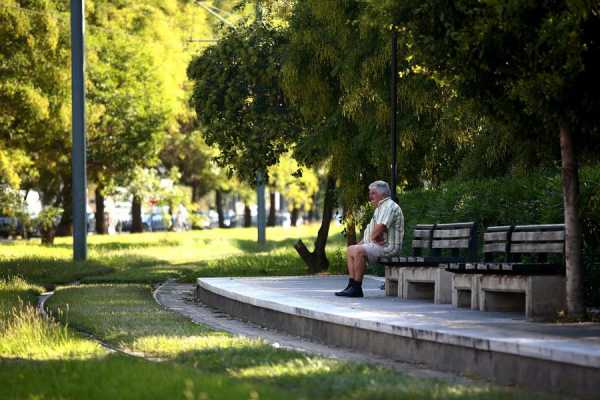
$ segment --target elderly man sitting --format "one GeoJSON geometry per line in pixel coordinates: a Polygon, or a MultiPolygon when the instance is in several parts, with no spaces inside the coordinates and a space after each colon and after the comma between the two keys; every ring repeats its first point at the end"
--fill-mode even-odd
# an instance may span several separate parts
{"type": "Polygon", "coordinates": [[[404,217],[400,207],[390,197],[390,187],[385,181],[375,181],[369,185],[369,199],[372,205],[376,207],[372,218],[364,233],[363,240],[357,244],[347,247],[347,265],[349,276],[348,286],[344,290],[335,293],[336,296],[351,297],[363,297],[362,284],[363,277],[366,267],[366,261],[372,263],[376,261],[378,257],[398,254],[401,250],[404,231],[404,217]]]}

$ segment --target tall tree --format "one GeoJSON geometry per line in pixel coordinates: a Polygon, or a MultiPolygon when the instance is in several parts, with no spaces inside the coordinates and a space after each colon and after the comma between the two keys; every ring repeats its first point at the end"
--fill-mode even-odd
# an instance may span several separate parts
{"type": "Polygon", "coordinates": [[[249,25],[242,25],[229,29],[216,45],[209,48],[201,55],[195,58],[188,68],[188,76],[195,81],[192,100],[207,143],[218,147],[220,152],[217,161],[223,166],[227,166],[241,178],[249,182],[254,181],[256,172],[275,164],[280,156],[295,141],[302,125],[294,112],[287,105],[279,84],[279,71],[282,55],[281,51],[285,36],[272,26],[254,23],[249,25]]]}
{"type": "Polygon", "coordinates": [[[600,64],[600,9],[594,1],[538,2],[491,2],[414,0],[397,2],[385,0],[392,20],[408,32],[417,57],[424,65],[440,74],[458,88],[459,94],[484,104],[487,113],[526,127],[515,131],[519,134],[545,141],[560,141],[563,183],[566,233],[567,304],[569,314],[579,316],[584,312],[581,255],[581,233],[579,219],[579,198],[577,153],[584,150],[580,145],[585,142],[589,150],[594,150],[600,121],[596,110],[600,109],[600,101],[597,95],[600,85],[600,79],[596,72],[600,64]]]}

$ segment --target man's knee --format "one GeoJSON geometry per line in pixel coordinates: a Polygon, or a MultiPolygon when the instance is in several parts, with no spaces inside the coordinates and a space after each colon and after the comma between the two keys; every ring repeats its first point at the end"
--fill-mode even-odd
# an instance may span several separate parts
{"type": "Polygon", "coordinates": [[[362,245],[351,245],[353,246],[349,246],[347,252],[348,255],[353,257],[358,256],[363,256],[363,258],[366,254],[366,253],[362,245]]]}

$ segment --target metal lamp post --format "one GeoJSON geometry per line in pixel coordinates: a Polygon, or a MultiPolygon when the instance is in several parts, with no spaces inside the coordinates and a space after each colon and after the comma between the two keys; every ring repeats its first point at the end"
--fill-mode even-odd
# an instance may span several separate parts
{"type": "Polygon", "coordinates": [[[72,188],[73,234],[73,256],[75,261],[84,261],[87,257],[87,221],[86,208],[87,202],[86,189],[87,185],[86,168],[85,108],[84,63],[85,59],[84,48],[84,0],[71,0],[71,33],[72,99],[72,188]]]}

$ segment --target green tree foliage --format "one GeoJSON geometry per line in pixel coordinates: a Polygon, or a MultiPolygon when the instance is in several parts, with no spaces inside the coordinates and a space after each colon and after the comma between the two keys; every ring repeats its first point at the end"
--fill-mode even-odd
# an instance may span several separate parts
{"type": "Polygon", "coordinates": [[[68,71],[69,41],[68,32],[65,28],[66,21],[60,14],[61,4],[51,1],[9,1],[0,5],[0,148],[22,151],[32,162],[27,168],[29,179],[21,183],[28,188],[34,187],[41,191],[45,203],[62,203],[61,190],[70,179],[68,169],[70,158],[63,150],[70,146],[69,80],[70,76],[68,71]]]}
{"type": "MultiPolygon", "coordinates": [[[[339,192],[341,203],[348,212],[362,204],[366,199],[365,185],[376,179],[389,179],[391,162],[389,122],[391,35],[390,23],[385,21],[378,4],[363,1],[323,2],[310,0],[296,3],[289,21],[290,41],[283,70],[285,93],[299,110],[311,128],[300,139],[296,156],[305,162],[329,159],[339,182],[339,192]]],[[[399,56],[398,115],[399,147],[398,151],[400,183],[405,188],[421,187],[424,183],[437,184],[455,174],[476,127],[474,120],[449,86],[443,84],[430,71],[415,63],[410,48],[401,48],[399,56]]]]}
{"type": "Polygon", "coordinates": [[[195,202],[214,188],[216,184],[213,170],[212,161],[215,151],[208,146],[205,141],[200,130],[197,129],[193,121],[188,119],[179,121],[180,127],[179,132],[173,132],[167,139],[160,155],[161,162],[167,168],[177,167],[181,174],[181,182],[191,188],[191,201],[195,202]]]}
{"type": "Polygon", "coordinates": [[[296,139],[302,126],[295,114],[288,106],[281,90],[279,74],[285,37],[281,31],[267,24],[242,24],[228,30],[218,43],[193,60],[188,69],[188,76],[195,81],[192,100],[207,143],[218,146],[220,154],[216,160],[223,166],[228,166],[242,179],[250,182],[254,180],[256,172],[275,164],[279,158],[296,139]]]}
{"type": "Polygon", "coordinates": [[[460,95],[479,102],[487,114],[511,122],[517,135],[523,135],[532,143],[549,140],[557,143],[560,136],[566,228],[567,303],[570,314],[578,315],[584,311],[582,298],[581,237],[579,217],[579,192],[577,158],[577,145],[587,144],[587,151],[597,149],[596,141],[600,119],[596,111],[600,105],[597,94],[600,87],[600,80],[597,73],[600,57],[599,29],[600,23],[600,9],[595,1],[540,2],[483,2],[459,1],[445,2],[416,0],[400,2],[385,1],[393,20],[409,32],[418,59],[429,68],[437,72],[457,87],[460,95]]]}
{"type": "Polygon", "coordinates": [[[274,189],[283,195],[288,204],[288,211],[292,212],[292,223],[294,226],[300,210],[309,210],[313,205],[314,196],[318,189],[318,178],[315,172],[309,168],[301,168],[295,159],[288,154],[281,157],[277,164],[269,168],[268,173],[269,180],[274,189]]]}

